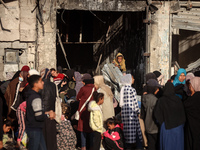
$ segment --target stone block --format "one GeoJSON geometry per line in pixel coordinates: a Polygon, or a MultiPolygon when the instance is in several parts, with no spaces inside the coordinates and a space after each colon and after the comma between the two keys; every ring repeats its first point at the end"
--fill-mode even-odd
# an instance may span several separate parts
{"type": "Polygon", "coordinates": [[[20,41],[35,41],[36,39],[36,30],[28,29],[29,30],[25,29],[20,29],[20,41]]]}
{"type": "Polygon", "coordinates": [[[4,31],[0,30],[0,41],[12,41],[19,40],[19,29],[14,29],[12,30],[10,31],[12,32],[4,31]]]}
{"type": "Polygon", "coordinates": [[[0,42],[0,48],[11,48],[11,42],[0,42]]]}
{"type": "Polygon", "coordinates": [[[4,56],[5,52],[4,48],[0,48],[0,56],[4,56]]]}
{"type": "Polygon", "coordinates": [[[30,12],[35,8],[31,8],[26,6],[22,6],[21,8],[20,6],[20,18],[36,18],[36,11],[32,12],[34,13],[30,12]]]}
{"type": "Polygon", "coordinates": [[[21,18],[20,27],[20,31],[22,29],[26,30],[31,29],[32,30],[36,30],[36,18],[21,18]]]}
{"type": "Polygon", "coordinates": [[[19,60],[20,60],[20,64],[25,65],[27,65],[27,57],[20,57],[19,60]]]}
{"type": "Polygon", "coordinates": [[[18,1],[20,2],[20,7],[28,7],[33,8],[29,10],[33,10],[35,6],[35,1],[31,0],[30,1],[26,0],[22,0],[18,1]]]}
{"type": "Polygon", "coordinates": [[[14,29],[19,29],[19,20],[16,19],[12,17],[4,17],[0,20],[2,21],[2,25],[4,28],[9,30],[14,29]]]}
{"type": "Polygon", "coordinates": [[[0,18],[4,17],[5,15],[5,7],[2,5],[0,5],[0,18]]]}
{"type": "Polygon", "coordinates": [[[18,71],[19,70],[18,65],[19,64],[4,64],[4,72],[11,72],[18,71]]]}
{"type": "Polygon", "coordinates": [[[0,63],[0,72],[3,72],[4,71],[4,67],[3,63],[0,63]]]}
{"type": "Polygon", "coordinates": [[[11,19],[15,19],[16,21],[16,18],[19,19],[19,5],[18,1],[11,1],[13,2],[6,3],[6,7],[7,5],[8,9],[3,8],[5,9],[5,16],[3,16],[11,19]]]}
{"type": "Polygon", "coordinates": [[[16,41],[12,43],[12,48],[26,49],[27,47],[27,43],[21,43],[20,41],[16,41]]]}

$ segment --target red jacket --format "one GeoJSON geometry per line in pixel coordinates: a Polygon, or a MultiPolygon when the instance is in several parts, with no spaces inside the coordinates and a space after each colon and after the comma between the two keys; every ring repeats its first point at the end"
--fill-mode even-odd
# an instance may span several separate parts
{"type": "MultiPolygon", "coordinates": [[[[80,113],[80,118],[78,122],[78,126],[77,130],[83,132],[93,132],[89,125],[90,112],[88,110],[88,105],[89,101],[87,104],[80,113]]],[[[92,91],[92,90],[94,87],[96,92],[96,87],[95,89],[94,84],[88,84],[84,86],[80,89],[80,90],[77,96],[77,100],[81,101],[79,102],[79,106],[78,110],[80,110],[82,106],[86,101],[90,95],[92,91]]],[[[93,100],[93,95],[90,100],[90,101],[93,100]]]]}

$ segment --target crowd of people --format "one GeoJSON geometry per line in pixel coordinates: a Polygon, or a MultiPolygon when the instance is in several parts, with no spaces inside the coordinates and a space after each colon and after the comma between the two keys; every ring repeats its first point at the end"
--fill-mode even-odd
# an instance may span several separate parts
{"type": "Polygon", "coordinates": [[[120,80],[121,89],[119,103],[114,97],[111,87],[106,84],[102,75],[93,76],[88,73],[82,74],[72,69],[64,71],[58,71],[53,68],[50,69],[46,68],[39,71],[23,65],[22,69],[15,74],[12,79],[2,82],[0,86],[1,91],[0,108],[1,129],[0,132],[0,149],[13,150],[17,149],[40,150],[73,150],[77,149],[86,150],[86,149],[93,150],[132,150],[137,149],[160,150],[197,150],[200,146],[200,115],[200,103],[199,99],[200,95],[200,81],[199,72],[193,73],[186,73],[185,69],[179,69],[176,75],[174,75],[164,84],[164,76],[158,71],[146,74],[146,81],[143,89],[141,102],[138,101],[136,89],[132,86],[135,80],[133,75],[126,73],[125,59],[121,53],[119,53],[113,63],[124,73],[120,80]]]}

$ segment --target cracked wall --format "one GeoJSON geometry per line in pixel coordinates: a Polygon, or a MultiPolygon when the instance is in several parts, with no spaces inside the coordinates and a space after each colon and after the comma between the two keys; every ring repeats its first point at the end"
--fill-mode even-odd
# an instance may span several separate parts
{"type": "Polygon", "coordinates": [[[150,41],[150,54],[151,54],[149,59],[150,65],[149,63],[150,71],[151,72],[152,72],[156,70],[160,71],[164,76],[165,74],[165,81],[171,76],[170,72],[171,68],[170,63],[171,56],[170,39],[170,15],[169,13],[170,9],[170,2],[165,2],[165,4],[164,5],[160,5],[156,6],[160,9],[154,14],[152,14],[151,34],[150,41]]]}

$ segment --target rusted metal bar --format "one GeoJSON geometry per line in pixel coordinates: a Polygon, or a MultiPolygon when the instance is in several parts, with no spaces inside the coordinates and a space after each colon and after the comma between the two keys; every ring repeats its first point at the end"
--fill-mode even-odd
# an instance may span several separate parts
{"type": "Polygon", "coordinates": [[[69,69],[71,69],[68,61],[66,55],[64,47],[62,42],[61,39],[59,32],[59,30],[57,30],[58,39],[62,50],[67,64],[69,69]]]}

